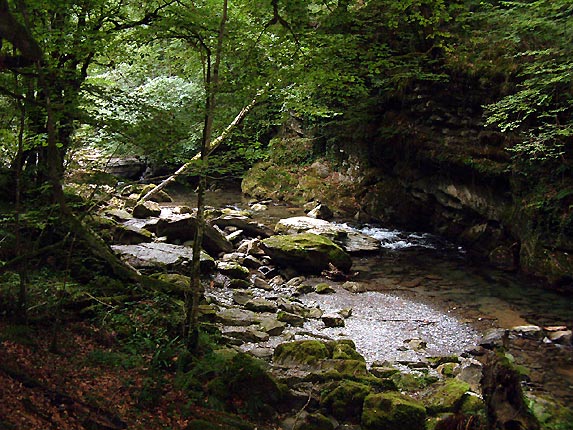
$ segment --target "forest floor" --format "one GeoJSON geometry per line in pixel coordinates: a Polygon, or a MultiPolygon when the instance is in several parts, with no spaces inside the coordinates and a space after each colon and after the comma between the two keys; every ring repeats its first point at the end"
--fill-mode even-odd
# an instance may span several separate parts
{"type": "Polygon", "coordinates": [[[60,430],[83,429],[186,429],[191,421],[200,419],[209,422],[216,422],[213,411],[192,405],[191,399],[184,391],[174,388],[175,372],[164,371],[160,373],[150,365],[150,357],[143,357],[139,360],[119,352],[114,339],[87,321],[69,321],[54,330],[54,322],[50,321],[24,325],[16,325],[0,319],[0,429],[35,430],[56,429],[60,430]],[[57,336],[57,351],[53,347],[54,331],[57,336]]]}

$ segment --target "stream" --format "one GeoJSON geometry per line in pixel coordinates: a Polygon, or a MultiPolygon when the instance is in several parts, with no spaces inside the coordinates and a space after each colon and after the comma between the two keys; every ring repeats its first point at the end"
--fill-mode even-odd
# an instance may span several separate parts
{"type": "MultiPolygon", "coordinates": [[[[344,289],[341,282],[335,282],[319,277],[308,277],[306,282],[312,284],[327,282],[335,288],[335,293],[326,295],[311,293],[300,296],[299,300],[306,306],[317,306],[328,314],[349,308],[353,314],[345,320],[345,327],[327,328],[318,320],[307,321],[302,328],[292,335],[293,339],[317,338],[352,339],[367,362],[415,362],[430,356],[460,355],[476,346],[486,331],[493,329],[509,329],[516,326],[535,325],[543,327],[562,326],[573,327],[573,302],[571,298],[542,288],[529,279],[513,273],[499,271],[474,261],[464,250],[441,238],[430,234],[399,231],[373,225],[349,225],[381,241],[382,249],[378,252],[354,256],[352,271],[357,273],[351,280],[361,284],[366,291],[357,294],[344,289]],[[422,348],[412,347],[412,342],[423,342],[422,348]]],[[[573,403],[573,351],[571,347],[538,340],[518,339],[508,348],[517,363],[529,369],[528,382],[531,388],[542,392],[546,391],[569,404],[573,403]]],[[[267,211],[253,212],[253,219],[273,228],[278,219],[305,215],[304,209],[269,203],[267,211]]],[[[214,207],[231,207],[235,209],[249,209],[248,202],[239,192],[212,192],[207,195],[207,204],[214,207]]],[[[171,204],[195,206],[195,196],[172,193],[177,201],[171,204]]],[[[273,347],[285,339],[272,336],[265,346],[273,347]]],[[[260,295],[268,298],[281,292],[274,291],[260,295]]],[[[262,345],[246,344],[241,347],[246,350],[262,345]]]]}

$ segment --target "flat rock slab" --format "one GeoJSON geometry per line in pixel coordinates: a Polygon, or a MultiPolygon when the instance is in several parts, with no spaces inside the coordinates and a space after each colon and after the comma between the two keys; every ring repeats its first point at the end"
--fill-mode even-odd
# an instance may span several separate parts
{"type": "MultiPolygon", "coordinates": [[[[133,245],[112,245],[112,249],[126,261],[134,267],[143,269],[156,267],[167,268],[176,268],[189,265],[192,260],[192,248],[183,246],[164,243],[144,243],[133,245]]],[[[201,264],[202,270],[211,271],[215,268],[215,263],[213,259],[205,253],[201,254],[201,264]]]]}

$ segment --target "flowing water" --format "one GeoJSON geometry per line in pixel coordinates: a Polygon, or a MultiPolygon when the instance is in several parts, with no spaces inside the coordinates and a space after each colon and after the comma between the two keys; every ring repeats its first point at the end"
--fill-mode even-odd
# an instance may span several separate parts
{"type": "MultiPolygon", "coordinates": [[[[329,295],[309,294],[299,297],[305,305],[318,306],[326,312],[333,313],[343,309],[352,309],[352,314],[341,328],[325,328],[318,320],[307,322],[303,328],[293,335],[295,339],[321,335],[330,338],[351,338],[368,361],[415,361],[431,355],[459,354],[477,344],[484,332],[492,328],[509,328],[522,325],[557,326],[573,327],[573,299],[548,290],[521,276],[492,269],[472,259],[464,250],[439,237],[424,233],[403,232],[372,225],[352,227],[381,241],[381,252],[354,257],[353,270],[357,275],[351,280],[361,283],[367,291],[357,294],[346,291],[339,284],[331,282],[337,293],[329,295]],[[423,341],[427,346],[421,349],[406,347],[411,339],[423,341]]],[[[531,383],[541,389],[550,391],[560,398],[573,402],[573,355],[570,347],[548,344],[540,349],[539,342],[533,344],[518,340],[511,350],[518,363],[532,369],[531,383]]],[[[252,214],[254,219],[271,227],[281,218],[305,215],[301,208],[270,204],[268,210],[252,214]]],[[[208,204],[217,207],[248,208],[246,200],[237,192],[221,192],[208,195],[208,204]]],[[[316,277],[308,280],[311,284],[321,282],[323,278],[316,277]]],[[[192,205],[194,200],[184,199],[181,203],[192,205]]]]}

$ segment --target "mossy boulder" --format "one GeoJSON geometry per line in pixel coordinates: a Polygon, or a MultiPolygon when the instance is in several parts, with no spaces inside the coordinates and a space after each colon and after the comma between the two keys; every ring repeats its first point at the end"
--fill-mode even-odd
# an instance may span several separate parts
{"type": "Polygon", "coordinates": [[[327,238],[315,234],[307,233],[302,234],[282,235],[278,235],[265,239],[261,243],[261,247],[277,264],[288,267],[294,268],[303,273],[319,273],[333,265],[340,270],[347,271],[351,268],[352,262],[349,255],[339,246],[327,238]]]}
{"type": "Polygon", "coordinates": [[[350,344],[342,342],[336,342],[333,348],[332,355],[332,359],[349,359],[354,360],[365,361],[364,357],[359,353],[356,350],[353,344],[350,344]]]}
{"type": "Polygon", "coordinates": [[[462,404],[465,394],[470,389],[470,385],[463,381],[456,379],[446,379],[431,386],[423,395],[423,401],[429,414],[433,414],[445,412],[456,412],[462,404]]]}
{"type": "Polygon", "coordinates": [[[265,369],[265,364],[245,353],[239,353],[231,358],[227,363],[223,365],[215,377],[206,384],[207,395],[215,397],[225,404],[227,410],[234,413],[244,413],[252,417],[265,416],[270,416],[280,407],[283,397],[283,392],[281,388],[265,369]]]}
{"type": "Polygon", "coordinates": [[[325,408],[330,414],[339,420],[352,422],[359,421],[362,414],[364,399],[372,392],[372,388],[368,385],[357,382],[345,380],[334,384],[324,390],[320,402],[321,407],[325,408]]]}
{"type": "Polygon", "coordinates": [[[335,426],[332,420],[323,415],[319,413],[312,413],[308,414],[305,414],[302,418],[297,420],[295,424],[292,428],[292,430],[334,430],[335,426]]]}
{"type": "Polygon", "coordinates": [[[426,412],[425,407],[419,402],[412,398],[399,393],[390,392],[390,393],[369,394],[364,401],[361,423],[364,430],[425,430],[426,412]]]}
{"type": "Polygon", "coordinates": [[[300,365],[315,366],[322,360],[330,358],[330,353],[325,343],[317,340],[301,340],[303,341],[298,341],[279,344],[275,349],[273,357],[273,361],[278,364],[290,366],[293,365],[300,365]]]}

